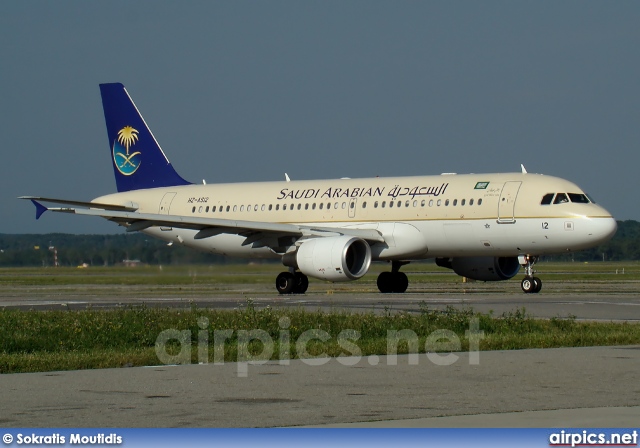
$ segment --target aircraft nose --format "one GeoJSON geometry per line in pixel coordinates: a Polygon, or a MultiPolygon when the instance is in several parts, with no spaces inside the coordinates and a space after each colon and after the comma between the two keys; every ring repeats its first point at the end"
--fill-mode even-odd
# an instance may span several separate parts
{"type": "Polygon", "coordinates": [[[590,233],[599,243],[608,241],[609,239],[613,237],[617,230],[617,224],[616,220],[612,217],[608,217],[604,218],[598,218],[593,220],[592,227],[592,232],[590,233]]]}

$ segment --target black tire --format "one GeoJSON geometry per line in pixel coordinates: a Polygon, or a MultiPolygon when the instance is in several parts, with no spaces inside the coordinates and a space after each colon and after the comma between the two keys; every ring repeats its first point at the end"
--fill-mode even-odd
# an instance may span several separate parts
{"type": "Polygon", "coordinates": [[[296,280],[293,274],[289,272],[281,272],[276,279],[276,288],[280,294],[291,294],[293,291],[296,284],[296,280]]]}
{"type": "Polygon", "coordinates": [[[536,287],[536,283],[533,277],[526,277],[521,281],[521,286],[522,290],[526,293],[532,293],[534,292],[536,287]]]}
{"type": "Polygon", "coordinates": [[[389,293],[393,292],[393,276],[391,272],[384,272],[380,273],[377,279],[377,284],[378,288],[381,293],[389,293]]]}
{"type": "Polygon", "coordinates": [[[294,276],[294,280],[295,286],[293,290],[293,294],[304,294],[308,288],[309,282],[308,277],[304,274],[300,272],[296,272],[294,276]]]}
{"type": "Polygon", "coordinates": [[[409,282],[408,278],[406,274],[402,272],[393,273],[393,293],[403,293],[407,290],[409,282]]]}
{"type": "Polygon", "coordinates": [[[537,277],[533,277],[534,283],[535,283],[535,287],[533,291],[531,292],[535,293],[539,293],[541,291],[542,287],[542,283],[541,279],[537,277]]]}

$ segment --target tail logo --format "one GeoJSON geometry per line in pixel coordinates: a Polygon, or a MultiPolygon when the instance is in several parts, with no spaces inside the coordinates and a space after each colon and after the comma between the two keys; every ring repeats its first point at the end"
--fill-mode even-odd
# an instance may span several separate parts
{"type": "Polygon", "coordinates": [[[130,153],[130,149],[138,142],[138,131],[130,126],[125,126],[118,132],[118,136],[113,145],[113,160],[118,171],[125,176],[129,176],[135,173],[139,167],[141,162],[141,152],[137,151],[130,153]]]}

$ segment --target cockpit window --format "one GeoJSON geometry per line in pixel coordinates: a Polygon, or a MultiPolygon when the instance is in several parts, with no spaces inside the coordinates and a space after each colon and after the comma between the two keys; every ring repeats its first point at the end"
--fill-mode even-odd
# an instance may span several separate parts
{"type": "Polygon", "coordinates": [[[544,196],[543,197],[541,201],[541,205],[547,205],[551,204],[554,196],[554,193],[549,193],[544,196]]]}
{"type": "Polygon", "coordinates": [[[588,198],[585,194],[572,193],[568,193],[570,199],[572,203],[588,203],[590,202],[588,198]]]}
{"type": "Polygon", "coordinates": [[[596,202],[593,198],[593,197],[587,194],[585,194],[591,203],[595,204],[596,202]]]}
{"type": "Polygon", "coordinates": [[[564,193],[558,193],[555,198],[554,203],[554,204],[558,204],[570,202],[566,194],[564,193]]]}

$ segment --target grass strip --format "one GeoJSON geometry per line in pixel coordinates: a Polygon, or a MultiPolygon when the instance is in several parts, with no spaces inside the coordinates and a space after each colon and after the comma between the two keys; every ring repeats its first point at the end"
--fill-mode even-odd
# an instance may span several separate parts
{"type": "Polygon", "coordinates": [[[0,310],[0,373],[33,372],[154,365],[162,364],[155,349],[160,335],[169,329],[187,336],[185,341],[169,340],[164,351],[171,356],[179,354],[187,344],[188,358],[183,363],[203,361],[198,346],[208,348],[208,361],[213,363],[215,355],[227,362],[237,361],[241,355],[258,356],[266,351],[271,359],[278,360],[285,354],[289,358],[321,356],[388,355],[390,332],[410,331],[417,337],[417,348],[402,338],[397,344],[397,354],[413,352],[426,353],[428,337],[432,342],[435,335],[447,334],[450,345],[441,343],[439,351],[469,351],[468,331],[473,326],[484,333],[479,342],[479,350],[510,350],[515,349],[640,344],[640,325],[632,323],[578,321],[573,317],[546,319],[534,319],[522,309],[496,316],[478,313],[470,309],[460,310],[450,307],[442,311],[431,310],[423,302],[418,313],[357,313],[341,311],[331,312],[282,309],[268,307],[259,309],[250,301],[238,310],[217,310],[192,308],[188,310],[158,309],[141,306],[113,310],[39,311],[0,310]],[[215,346],[216,333],[224,330],[228,332],[223,346],[215,346]],[[322,334],[325,340],[313,338],[303,345],[298,344],[306,336],[322,334]],[[242,340],[243,335],[261,333],[264,339],[242,340]],[[265,350],[264,337],[274,342],[272,350],[265,350]],[[352,345],[345,346],[341,339],[347,338],[352,345]]]}

